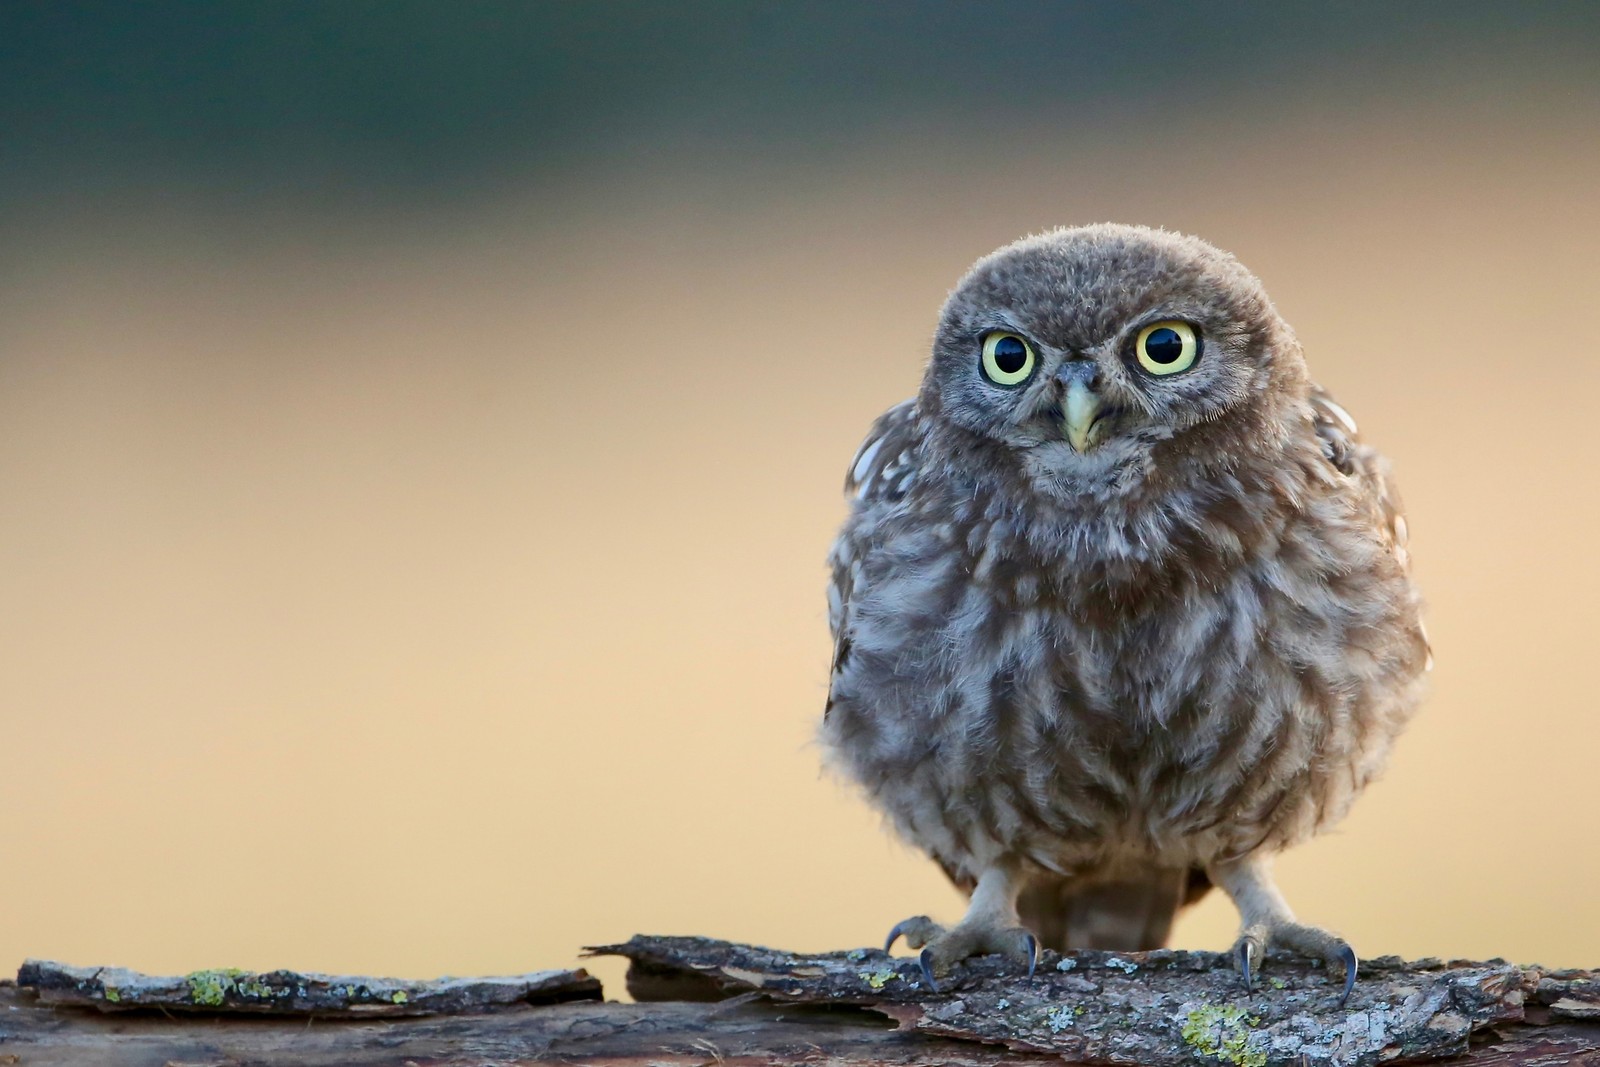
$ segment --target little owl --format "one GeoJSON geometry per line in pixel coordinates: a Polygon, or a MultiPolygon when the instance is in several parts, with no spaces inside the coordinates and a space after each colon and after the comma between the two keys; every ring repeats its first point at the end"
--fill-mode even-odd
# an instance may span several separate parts
{"type": "Polygon", "coordinates": [[[1195,238],[1133,226],[1097,225],[1030,236],[979,260],[945,303],[919,395],[880,416],[848,470],[851,511],[831,554],[830,620],[836,644],[823,737],[834,762],[861,785],[904,837],[930,854],[971,898],[964,919],[948,930],[919,915],[894,927],[919,954],[928,984],[970,955],[999,952],[1032,971],[1039,948],[1161,948],[1178,909],[1215,884],[1231,898],[1242,918],[1234,952],[1247,986],[1266,949],[1284,946],[1343,969],[1348,997],[1357,957],[1340,937],[1297,920],[1272,880],[1272,856],[1336,823],[1379,769],[1415,706],[1430,657],[1407,564],[1406,523],[1383,458],[1359,441],[1352,418],[1309,378],[1301,347],[1254,277],[1229,255],[1195,238]]]}

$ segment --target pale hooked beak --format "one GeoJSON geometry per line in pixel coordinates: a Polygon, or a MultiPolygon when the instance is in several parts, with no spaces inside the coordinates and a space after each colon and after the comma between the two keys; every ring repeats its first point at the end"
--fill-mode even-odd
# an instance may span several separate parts
{"type": "Polygon", "coordinates": [[[1102,399],[1086,382],[1079,378],[1069,382],[1064,402],[1064,428],[1071,447],[1080,454],[1085,453],[1097,443],[1094,439],[1096,423],[1104,407],[1102,399]]]}

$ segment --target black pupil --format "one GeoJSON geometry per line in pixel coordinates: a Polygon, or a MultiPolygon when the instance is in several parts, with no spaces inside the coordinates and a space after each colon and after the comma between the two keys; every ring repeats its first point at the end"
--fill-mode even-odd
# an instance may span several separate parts
{"type": "Polygon", "coordinates": [[[1003,337],[996,341],[993,348],[993,359],[996,367],[1005,374],[1014,374],[1020,372],[1026,364],[1026,348],[1020,340],[1014,337],[1003,337]]]}
{"type": "Polygon", "coordinates": [[[1169,364],[1178,360],[1183,353],[1183,343],[1179,334],[1171,328],[1163,327],[1152,332],[1147,338],[1145,344],[1146,355],[1154,362],[1162,364],[1169,364]]]}

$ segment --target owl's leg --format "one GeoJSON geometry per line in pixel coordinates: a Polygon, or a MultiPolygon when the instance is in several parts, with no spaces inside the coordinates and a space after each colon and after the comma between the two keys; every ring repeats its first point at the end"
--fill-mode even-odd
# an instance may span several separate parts
{"type": "Polygon", "coordinates": [[[885,945],[887,952],[902,935],[911,949],[920,949],[919,963],[929,989],[938,990],[936,975],[946,974],[953,965],[969,957],[989,953],[999,953],[1026,968],[1029,978],[1033,976],[1037,964],[1038,944],[1034,936],[1019,923],[1017,899],[1023,885],[1023,877],[1018,865],[1008,862],[988,868],[980,875],[965,916],[956,926],[947,930],[923,915],[899,922],[891,931],[885,945]]]}
{"type": "Polygon", "coordinates": [[[1250,988],[1252,975],[1268,948],[1282,946],[1323,961],[1330,969],[1337,965],[1344,970],[1344,987],[1339,1003],[1343,1007],[1352,990],[1358,966],[1356,954],[1347,942],[1328,931],[1298,922],[1273,881],[1270,857],[1250,856],[1241,860],[1216,864],[1207,868],[1207,874],[1233,901],[1241,916],[1241,933],[1233,948],[1246,988],[1250,988]]]}

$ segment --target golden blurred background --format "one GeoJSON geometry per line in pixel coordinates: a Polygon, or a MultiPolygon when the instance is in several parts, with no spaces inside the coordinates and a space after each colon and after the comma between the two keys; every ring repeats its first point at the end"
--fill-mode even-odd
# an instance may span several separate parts
{"type": "MultiPolygon", "coordinates": [[[[874,5],[285,3],[9,4],[0,16],[0,640],[1,968],[30,955],[171,972],[215,965],[395,974],[504,973],[572,963],[580,947],[644,932],[699,933],[805,949],[873,944],[906,913],[957,916],[961,903],[932,864],[890,840],[868,807],[821,771],[813,737],[826,685],[825,568],[845,464],[876,413],[913,392],[941,298],[973,258],[1030,230],[1113,218],[1194,232],[1240,255],[1305,341],[1314,371],[1395,462],[1438,659],[1433,695],[1381,781],[1338,831],[1283,858],[1281,884],[1300,914],[1344,932],[1364,955],[1502,956],[1557,965],[1600,965],[1600,846],[1594,821],[1600,721],[1589,677],[1600,590],[1594,432],[1600,275],[1600,8],[1581,4],[874,5]]],[[[1216,893],[1179,924],[1178,945],[1225,948],[1236,917],[1216,893]]]]}

